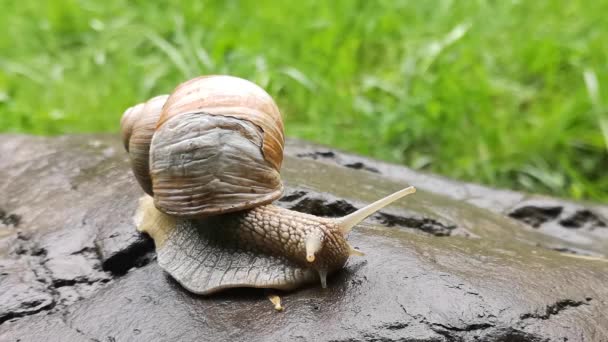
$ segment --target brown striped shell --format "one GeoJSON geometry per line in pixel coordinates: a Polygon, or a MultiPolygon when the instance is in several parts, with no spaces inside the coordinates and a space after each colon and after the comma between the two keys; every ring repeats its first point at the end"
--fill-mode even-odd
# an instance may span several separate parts
{"type": "Polygon", "coordinates": [[[122,141],[125,148],[128,153],[129,149],[129,143],[130,139],[133,129],[134,124],[137,118],[139,118],[141,114],[141,110],[145,103],[141,103],[134,106],[128,108],[123,114],[121,120],[121,129],[122,141]]]}
{"type": "Polygon", "coordinates": [[[133,124],[129,138],[129,142],[127,150],[131,157],[131,166],[138,182],[145,192],[151,195],[153,194],[152,185],[149,169],[149,154],[151,141],[162,109],[169,95],[161,95],[153,98],[144,103],[134,107],[133,114],[133,124]]]}
{"type": "Polygon", "coordinates": [[[153,196],[157,208],[167,214],[184,217],[203,217],[211,215],[248,209],[272,202],[282,194],[283,187],[279,173],[283,157],[284,137],[281,114],[273,100],[263,89],[249,81],[231,76],[203,76],[185,82],[177,87],[171,95],[155,97],[147,102],[128,109],[123,115],[121,125],[125,147],[129,153],[134,174],[145,192],[153,196]]]}

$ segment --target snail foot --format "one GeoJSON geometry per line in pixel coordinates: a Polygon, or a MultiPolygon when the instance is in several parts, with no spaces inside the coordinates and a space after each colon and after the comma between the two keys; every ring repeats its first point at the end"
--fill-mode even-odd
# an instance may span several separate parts
{"type": "Polygon", "coordinates": [[[203,220],[179,220],[172,229],[155,229],[153,237],[156,243],[157,259],[159,266],[169,274],[186,289],[193,293],[207,295],[229,288],[242,287],[269,288],[283,290],[290,290],[318,280],[316,272],[313,268],[304,268],[284,257],[266,254],[258,251],[241,248],[233,241],[228,241],[217,238],[217,227],[218,219],[207,219],[203,220]]]}

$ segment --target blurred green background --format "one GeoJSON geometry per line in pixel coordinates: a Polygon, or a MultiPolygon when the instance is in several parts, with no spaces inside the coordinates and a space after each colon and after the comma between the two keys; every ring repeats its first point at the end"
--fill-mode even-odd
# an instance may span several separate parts
{"type": "Polygon", "coordinates": [[[158,94],[170,92],[177,84],[196,75],[216,73],[237,75],[257,82],[275,97],[285,117],[287,134],[464,180],[567,197],[608,201],[608,118],[606,96],[608,89],[608,1],[561,0],[507,1],[280,1],[226,1],[26,0],[2,2],[0,48],[0,131],[44,134],[117,131],[120,117],[126,107],[158,94]]]}

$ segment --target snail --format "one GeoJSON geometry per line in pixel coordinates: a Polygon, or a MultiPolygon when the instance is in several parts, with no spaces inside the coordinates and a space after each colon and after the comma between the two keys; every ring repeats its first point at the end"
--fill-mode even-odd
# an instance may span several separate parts
{"type": "Polygon", "coordinates": [[[252,82],[232,76],[214,75],[195,78],[179,85],[171,95],[158,96],[126,110],[121,120],[122,138],[130,159],[133,173],[146,194],[140,201],[135,219],[138,230],[150,235],[155,242],[158,264],[187,290],[197,294],[210,294],[227,288],[248,287],[288,290],[319,281],[325,289],[327,276],[343,267],[350,255],[364,255],[349,245],[346,238],[351,228],[381,208],[415,191],[414,187],[408,187],[342,218],[319,217],[282,208],[272,204],[283,192],[280,170],[283,157],[284,138],[282,117],[273,99],[261,88],[252,82]]]}

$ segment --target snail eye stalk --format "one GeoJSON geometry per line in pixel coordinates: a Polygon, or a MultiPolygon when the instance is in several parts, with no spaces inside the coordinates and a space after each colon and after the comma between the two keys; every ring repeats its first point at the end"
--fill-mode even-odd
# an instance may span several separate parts
{"type": "Polygon", "coordinates": [[[306,258],[309,263],[311,263],[315,261],[315,254],[319,251],[321,250],[322,244],[322,240],[320,236],[314,233],[310,233],[307,237],[305,243],[306,254],[306,258]]]}

